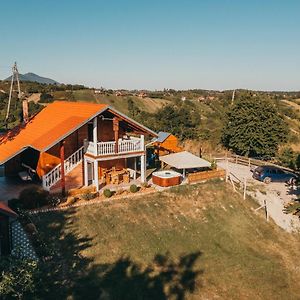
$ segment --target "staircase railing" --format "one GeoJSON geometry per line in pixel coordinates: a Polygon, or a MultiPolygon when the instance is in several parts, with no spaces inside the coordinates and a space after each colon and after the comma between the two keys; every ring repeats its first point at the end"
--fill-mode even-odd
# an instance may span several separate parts
{"type": "MultiPolygon", "coordinates": [[[[58,164],[58,165],[42,177],[43,189],[48,190],[61,179],[61,164],[58,164]]],[[[71,155],[64,161],[64,164],[65,174],[67,174],[70,172],[78,165],[82,162],[84,153],[84,147],[81,147],[71,155]]]]}

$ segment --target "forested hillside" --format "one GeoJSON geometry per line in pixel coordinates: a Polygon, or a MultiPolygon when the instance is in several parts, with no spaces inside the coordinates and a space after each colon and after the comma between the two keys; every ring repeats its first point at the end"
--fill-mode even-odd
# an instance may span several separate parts
{"type": "MultiPolygon", "coordinates": [[[[169,131],[178,136],[182,143],[196,145],[208,153],[224,151],[226,149],[244,155],[267,157],[274,157],[283,164],[294,168],[298,168],[297,160],[300,149],[300,92],[264,92],[237,90],[233,100],[232,95],[233,91],[221,91],[198,90],[179,91],[167,89],[162,91],[114,90],[88,88],[81,85],[49,85],[30,82],[21,82],[23,97],[27,97],[29,104],[30,115],[34,115],[46,105],[56,100],[73,101],[89,101],[97,103],[106,103],[157,131],[169,131]],[[243,116],[238,114],[241,110],[240,103],[248,101],[247,107],[254,107],[249,112],[252,121],[250,131],[256,130],[256,135],[250,136],[251,141],[255,137],[255,143],[259,144],[260,150],[254,145],[244,145],[243,140],[249,140],[249,136],[244,137],[243,132],[235,131],[235,135],[240,136],[234,147],[232,142],[228,143],[229,133],[227,124],[229,116],[237,116],[238,120],[243,116]],[[280,131],[281,135],[276,134],[272,137],[275,141],[265,140],[266,130],[263,129],[269,125],[269,132],[280,131]],[[266,118],[268,109],[263,111],[264,104],[260,107],[255,104],[265,101],[273,111],[273,115],[266,118]],[[267,121],[269,117],[277,119],[277,115],[282,121],[276,123],[267,121]],[[271,151],[267,151],[272,143],[271,151]],[[227,133],[223,132],[227,127],[227,133]]],[[[4,121],[8,100],[9,82],[0,81],[0,123],[2,130],[6,128],[4,121]]],[[[7,128],[11,128],[19,123],[21,112],[21,104],[17,100],[17,95],[14,91],[7,128]]],[[[247,125],[243,130],[249,131],[249,122],[244,120],[247,125]]]]}

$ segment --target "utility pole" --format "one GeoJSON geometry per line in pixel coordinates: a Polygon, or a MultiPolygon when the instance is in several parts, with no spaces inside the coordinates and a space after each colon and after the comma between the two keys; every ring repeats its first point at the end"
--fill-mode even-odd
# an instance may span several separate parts
{"type": "Polygon", "coordinates": [[[9,116],[11,101],[13,89],[13,85],[15,80],[16,80],[18,89],[18,99],[20,102],[21,96],[20,84],[19,79],[19,74],[17,66],[17,63],[15,62],[12,68],[11,84],[10,88],[8,104],[5,120],[6,125],[7,127],[7,121],[9,116]]]}
{"type": "Polygon", "coordinates": [[[233,105],[235,97],[236,90],[234,88],[232,96],[231,105],[233,105]]]}

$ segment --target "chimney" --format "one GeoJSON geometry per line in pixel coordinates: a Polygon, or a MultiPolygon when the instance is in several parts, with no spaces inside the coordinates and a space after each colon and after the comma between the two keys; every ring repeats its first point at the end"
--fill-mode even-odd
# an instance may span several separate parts
{"type": "Polygon", "coordinates": [[[28,121],[28,100],[26,99],[22,101],[22,105],[23,117],[23,122],[25,125],[28,121]]]}

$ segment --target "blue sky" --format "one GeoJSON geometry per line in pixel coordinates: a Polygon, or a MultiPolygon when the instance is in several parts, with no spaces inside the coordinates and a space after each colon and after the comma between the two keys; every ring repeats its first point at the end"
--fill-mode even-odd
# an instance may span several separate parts
{"type": "Polygon", "coordinates": [[[21,73],[32,72],[66,83],[82,83],[90,86],[110,88],[119,88],[158,89],[167,88],[186,89],[191,88],[220,89],[244,88],[266,90],[300,90],[300,1],[294,0],[281,1],[277,0],[184,0],[154,0],[150,1],[142,0],[84,0],[62,0],[58,1],[42,0],[14,0],[1,3],[0,30],[0,78],[8,77],[12,63],[16,60],[21,73]]]}

